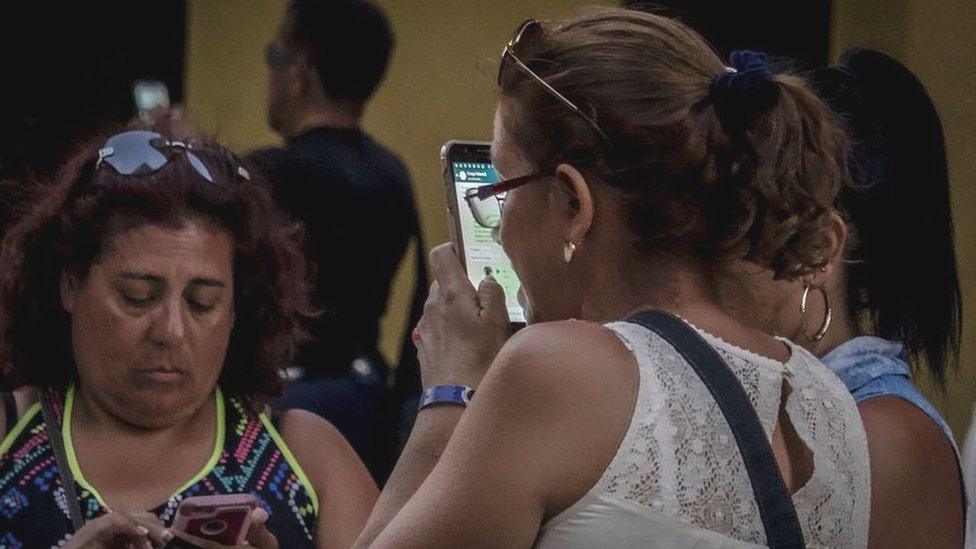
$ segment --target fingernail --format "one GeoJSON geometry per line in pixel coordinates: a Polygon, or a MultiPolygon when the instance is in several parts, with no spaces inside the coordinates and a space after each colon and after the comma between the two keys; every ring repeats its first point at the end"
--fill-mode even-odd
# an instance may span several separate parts
{"type": "Polygon", "coordinates": [[[163,531],[162,536],[161,536],[165,543],[170,541],[175,537],[171,530],[168,530],[168,529],[163,531]]]}
{"type": "Polygon", "coordinates": [[[146,527],[139,525],[141,526],[137,526],[137,530],[142,536],[148,535],[149,531],[146,527]]]}
{"type": "Polygon", "coordinates": [[[252,513],[252,519],[257,522],[262,523],[266,521],[269,517],[268,513],[261,507],[257,507],[252,513]]]}

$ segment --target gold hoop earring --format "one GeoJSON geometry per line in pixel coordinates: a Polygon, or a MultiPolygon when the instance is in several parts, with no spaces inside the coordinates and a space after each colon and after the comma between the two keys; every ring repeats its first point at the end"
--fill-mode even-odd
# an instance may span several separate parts
{"type": "Polygon", "coordinates": [[[827,292],[823,286],[818,284],[806,284],[801,298],[800,311],[800,318],[801,332],[809,341],[814,342],[820,341],[824,337],[828,330],[832,319],[832,310],[827,292]],[[807,305],[808,297],[811,289],[815,289],[819,291],[824,299],[826,311],[825,312],[825,317],[819,329],[816,334],[812,336],[808,335],[808,328],[806,319],[807,305]]]}
{"type": "Polygon", "coordinates": [[[576,250],[576,246],[573,242],[567,241],[564,247],[564,260],[567,264],[571,262],[573,258],[574,254],[576,250]]]}

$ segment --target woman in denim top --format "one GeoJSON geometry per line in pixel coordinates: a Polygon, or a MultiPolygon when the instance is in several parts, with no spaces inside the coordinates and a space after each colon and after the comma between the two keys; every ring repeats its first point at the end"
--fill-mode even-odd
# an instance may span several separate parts
{"type": "Polygon", "coordinates": [[[833,256],[825,254],[823,266],[816,275],[794,280],[775,280],[770,272],[739,264],[732,268],[720,298],[760,328],[796,341],[815,354],[843,380],[858,405],[869,443],[872,492],[869,543],[872,547],[960,547],[963,543],[966,527],[966,505],[958,452],[949,426],[912,382],[912,375],[925,370],[940,387],[947,371],[956,366],[961,326],[961,302],[955,262],[946,160],[941,122],[923,86],[907,68],[884,54],[867,50],[849,50],[838,64],[815,74],[822,95],[845,122],[851,137],[850,178],[839,195],[837,209],[845,213],[823,226],[824,250],[839,249],[833,256]]]}

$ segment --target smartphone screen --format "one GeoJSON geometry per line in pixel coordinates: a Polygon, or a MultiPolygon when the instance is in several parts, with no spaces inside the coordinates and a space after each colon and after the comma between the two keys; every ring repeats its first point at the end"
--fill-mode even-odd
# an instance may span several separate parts
{"type": "Polygon", "coordinates": [[[133,83],[133,93],[135,105],[140,117],[148,123],[151,123],[151,111],[158,107],[168,107],[170,103],[168,89],[164,82],[156,80],[140,80],[133,83]]]}
{"type": "Polygon", "coordinates": [[[497,182],[499,177],[493,165],[488,161],[488,144],[453,144],[449,143],[445,148],[447,152],[445,158],[450,199],[454,201],[449,208],[454,219],[456,236],[469,279],[476,288],[489,272],[504,289],[510,321],[517,323],[525,323],[524,313],[516,298],[520,283],[502,247],[494,238],[491,230],[481,226],[475,220],[465,200],[465,192],[472,188],[497,182]],[[459,153],[458,147],[469,149],[459,153]]]}

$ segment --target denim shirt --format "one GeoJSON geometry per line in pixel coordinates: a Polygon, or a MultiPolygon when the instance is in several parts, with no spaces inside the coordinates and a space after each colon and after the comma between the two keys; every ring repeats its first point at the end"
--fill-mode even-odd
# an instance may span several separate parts
{"type": "Polygon", "coordinates": [[[820,360],[843,381],[857,403],[879,396],[894,396],[906,400],[924,412],[943,430],[955,449],[958,457],[958,451],[952,431],[946,422],[938,412],[926,399],[911,380],[907,353],[902,343],[871,336],[858,336],[835,348],[820,360]]]}

